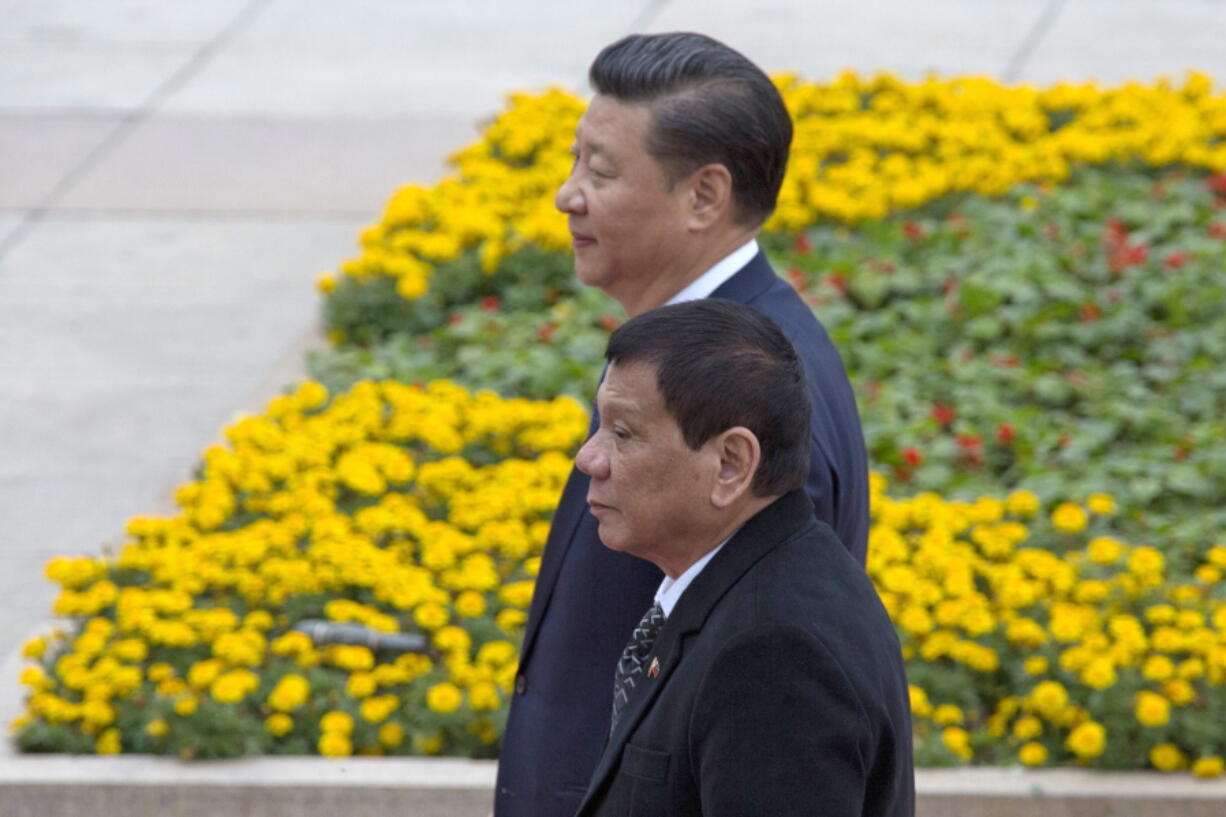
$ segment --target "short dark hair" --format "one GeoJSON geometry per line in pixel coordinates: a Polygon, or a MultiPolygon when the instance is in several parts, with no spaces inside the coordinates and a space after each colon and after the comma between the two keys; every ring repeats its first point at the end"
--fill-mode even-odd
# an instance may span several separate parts
{"type": "Polygon", "coordinates": [[[633,317],[611,334],[605,357],[612,364],[646,363],[656,367],[656,384],[668,412],[676,421],[687,444],[693,451],[724,430],[743,425],[755,434],[761,446],[762,457],[751,486],[757,496],[777,496],[803,486],[808,472],[810,406],[805,384],[804,370],[791,343],[771,320],[750,307],[722,299],[705,299],[660,307],[633,317]]]}
{"type": "Polygon", "coordinates": [[[653,35],[630,35],[604,48],[589,68],[589,81],[595,92],[629,103],[648,103],[652,115],[645,149],[663,165],[673,184],[707,163],[723,164],[731,174],[736,217],[740,222],[757,226],[773,212],[784,176],[793,133],[792,122],[779,91],[763,71],[737,51],[712,38],[697,33],[679,32],[653,35]]]}

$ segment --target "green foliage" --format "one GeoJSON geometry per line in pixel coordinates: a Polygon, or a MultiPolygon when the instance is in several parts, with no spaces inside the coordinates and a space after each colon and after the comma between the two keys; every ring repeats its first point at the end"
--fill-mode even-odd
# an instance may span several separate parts
{"type": "Polygon", "coordinates": [[[515,313],[539,311],[575,296],[580,288],[571,273],[571,263],[569,257],[528,247],[505,258],[493,273],[482,273],[477,252],[472,249],[453,260],[439,264],[432,274],[429,291],[416,300],[406,300],[396,293],[394,277],[381,276],[359,279],[343,275],[330,296],[324,300],[324,322],[327,329],[342,336],[341,358],[345,351],[404,335],[425,333],[446,324],[456,309],[478,304],[485,299],[496,299],[500,309],[515,313]]]}
{"type": "Polygon", "coordinates": [[[1047,497],[1079,498],[1095,490],[1114,495],[1126,508],[1125,531],[1143,543],[1156,534],[1176,550],[1211,544],[1226,526],[1226,342],[1223,218],[1216,215],[1217,200],[1202,177],[1085,170],[1067,185],[1047,192],[1023,184],[998,201],[968,196],[951,211],[950,204],[850,231],[828,228],[812,230],[803,241],[812,251],[785,250],[779,259],[794,270],[844,357],[857,389],[872,462],[908,489],[935,490],[948,497],[970,497],[1017,486],[1047,497]]]}

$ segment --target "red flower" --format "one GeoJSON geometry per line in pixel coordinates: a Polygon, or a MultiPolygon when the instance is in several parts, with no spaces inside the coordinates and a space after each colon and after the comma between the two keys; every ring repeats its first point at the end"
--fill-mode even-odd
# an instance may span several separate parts
{"type": "Polygon", "coordinates": [[[826,276],[826,282],[841,293],[846,295],[848,287],[846,277],[840,273],[835,272],[826,276]]]}
{"type": "Polygon", "coordinates": [[[1177,269],[1182,267],[1192,260],[1192,256],[1189,252],[1181,250],[1175,250],[1168,254],[1164,260],[1165,265],[1169,268],[1173,269],[1177,269]]]}
{"type": "Polygon", "coordinates": [[[951,276],[952,277],[947,278],[943,285],[943,292],[948,295],[955,291],[958,285],[958,282],[956,278],[951,276]]]}
{"type": "Polygon", "coordinates": [[[1070,444],[1071,440],[1070,436],[1067,434],[1062,434],[1058,440],[1058,446],[1061,448],[1066,448],[1070,444]]]}
{"type": "Polygon", "coordinates": [[[1222,172],[1210,177],[1205,181],[1208,189],[1217,194],[1226,196],[1226,172],[1222,172]]]}
{"type": "Polygon", "coordinates": [[[795,251],[806,254],[812,251],[812,247],[811,242],[806,233],[800,233],[795,236],[794,247],[795,251]]]}
{"type": "Polygon", "coordinates": [[[1226,223],[1218,221],[1212,221],[1209,226],[1209,235],[1214,238],[1221,239],[1226,239],[1226,223]]]}
{"type": "Polygon", "coordinates": [[[923,238],[925,234],[925,230],[923,226],[914,220],[909,220],[903,223],[902,228],[903,233],[906,238],[913,241],[917,241],[923,238]]]}
{"type": "Polygon", "coordinates": [[[947,427],[954,422],[956,415],[955,409],[951,406],[948,406],[938,403],[932,405],[931,416],[940,426],[947,427]]]}
{"type": "Polygon", "coordinates": [[[1050,223],[1045,226],[1044,232],[1047,238],[1053,240],[1058,239],[1061,233],[1059,225],[1055,223],[1050,223]]]}
{"type": "Polygon", "coordinates": [[[914,468],[920,466],[923,461],[923,457],[919,450],[911,446],[907,446],[902,449],[902,457],[906,464],[914,468]]]}
{"type": "Polygon", "coordinates": [[[1015,431],[1012,425],[1008,423],[1000,423],[997,427],[997,438],[1000,443],[1006,445],[1013,441],[1015,437],[1015,431]]]}
{"type": "Polygon", "coordinates": [[[947,220],[947,224],[954,233],[960,236],[966,235],[968,231],[968,221],[967,217],[960,213],[956,212],[950,215],[947,220]]]}
{"type": "Polygon", "coordinates": [[[982,440],[978,435],[970,434],[959,434],[956,439],[957,445],[967,452],[978,452],[982,447],[982,440]]]}
{"type": "Polygon", "coordinates": [[[611,314],[606,313],[601,316],[600,321],[601,327],[605,330],[610,332],[617,328],[619,324],[619,322],[617,318],[611,314]]]}
{"type": "Polygon", "coordinates": [[[546,343],[550,341],[556,329],[556,325],[552,323],[547,323],[538,329],[537,334],[537,338],[539,342],[546,343]]]}
{"type": "Polygon", "coordinates": [[[792,266],[787,271],[789,281],[795,289],[799,291],[804,289],[807,283],[806,279],[800,267],[792,266]]]}
{"type": "Polygon", "coordinates": [[[1100,308],[1094,302],[1085,302],[1081,307],[1079,314],[1079,319],[1081,323],[1088,323],[1096,321],[1100,318],[1102,313],[1100,308]]]}
{"type": "Polygon", "coordinates": [[[500,305],[500,300],[498,296],[494,295],[490,295],[483,298],[480,303],[481,308],[486,311],[495,311],[499,309],[500,305]]]}
{"type": "Polygon", "coordinates": [[[448,324],[453,326],[457,325],[463,321],[463,316],[458,312],[453,312],[448,316],[447,321],[448,324]]]}

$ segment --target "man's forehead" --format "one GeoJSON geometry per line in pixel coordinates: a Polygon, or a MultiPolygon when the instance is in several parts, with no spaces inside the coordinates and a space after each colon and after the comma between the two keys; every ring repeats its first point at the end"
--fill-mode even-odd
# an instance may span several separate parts
{"type": "Polygon", "coordinates": [[[636,361],[622,364],[611,363],[599,388],[597,398],[602,406],[614,407],[628,413],[643,413],[654,403],[661,399],[658,391],[656,366],[648,363],[636,361]]]}

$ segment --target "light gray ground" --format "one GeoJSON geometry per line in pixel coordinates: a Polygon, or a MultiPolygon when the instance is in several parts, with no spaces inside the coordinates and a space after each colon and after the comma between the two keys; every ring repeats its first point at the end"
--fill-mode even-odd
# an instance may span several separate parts
{"type": "MultiPolygon", "coordinates": [[[[47,618],[55,588],[42,579],[42,564],[56,554],[93,554],[119,537],[128,516],[167,510],[173,486],[186,478],[199,452],[237,412],[258,410],[269,396],[301,375],[302,351],[318,341],[315,277],[355,251],[354,239],[400,183],[436,180],[445,155],[475,137],[477,124],[499,110],[504,92],[556,83],[582,90],[585,68],[599,47],[632,30],[694,29],[725,39],[769,70],[793,69],[815,80],[843,69],[986,74],[1014,81],[1150,79],[1196,66],[1226,81],[1226,3],[1209,0],[660,0],[452,0],[446,4],[414,0],[0,0],[0,623],[0,658],[9,654],[47,618]]],[[[0,715],[16,710],[19,694],[9,671],[0,681],[0,715]]]]}

